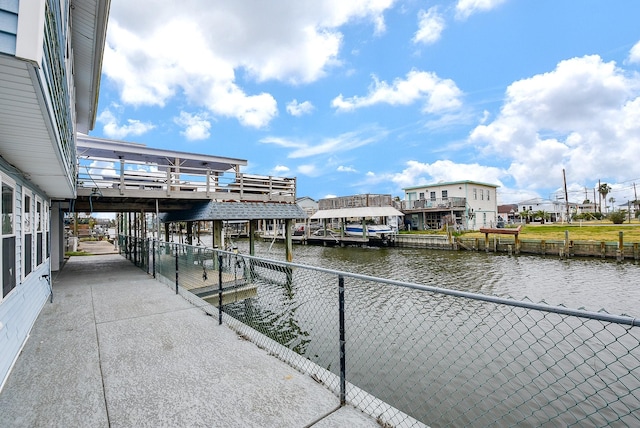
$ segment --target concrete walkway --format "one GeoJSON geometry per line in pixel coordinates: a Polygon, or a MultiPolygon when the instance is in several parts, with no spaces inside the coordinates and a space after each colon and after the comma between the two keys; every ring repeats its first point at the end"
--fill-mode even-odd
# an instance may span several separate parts
{"type": "Polygon", "coordinates": [[[173,292],[170,288],[156,281],[118,254],[71,258],[54,282],[54,303],[46,303],[16,364],[0,395],[0,427],[137,427],[141,426],[194,427],[378,427],[376,421],[352,407],[339,408],[339,400],[329,390],[247,341],[173,292]]]}

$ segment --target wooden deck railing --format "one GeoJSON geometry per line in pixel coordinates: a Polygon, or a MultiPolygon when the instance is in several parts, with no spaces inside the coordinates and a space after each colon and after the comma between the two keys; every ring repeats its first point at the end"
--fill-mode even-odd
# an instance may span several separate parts
{"type": "Polygon", "coordinates": [[[295,202],[296,194],[296,178],[290,178],[238,173],[231,171],[221,171],[191,168],[186,172],[176,168],[167,168],[163,171],[148,165],[122,163],[118,166],[113,162],[105,162],[101,164],[80,165],[78,177],[78,193],[82,194],[88,191],[106,196],[164,197],[180,198],[261,201],[295,202]]]}

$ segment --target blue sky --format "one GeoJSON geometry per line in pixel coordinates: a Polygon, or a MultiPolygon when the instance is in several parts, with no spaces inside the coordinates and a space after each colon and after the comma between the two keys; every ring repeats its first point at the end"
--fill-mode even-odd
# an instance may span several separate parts
{"type": "Polygon", "coordinates": [[[382,193],[403,196],[403,187],[446,181],[474,180],[498,185],[498,203],[513,203],[535,197],[554,199],[563,195],[564,168],[571,202],[592,199],[599,180],[613,187],[608,197],[621,204],[634,199],[634,183],[640,184],[640,3],[636,0],[460,0],[456,1],[332,0],[236,0],[232,1],[184,0],[178,8],[174,1],[112,0],[97,120],[92,136],[143,143],[149,146],[249,160],[244,172],[297,178],[299,196],[318,198],[364,193],[382,193]]]}

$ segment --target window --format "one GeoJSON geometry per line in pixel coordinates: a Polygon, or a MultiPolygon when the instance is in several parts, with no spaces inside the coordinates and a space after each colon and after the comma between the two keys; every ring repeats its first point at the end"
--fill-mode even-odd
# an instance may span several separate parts
{"type": "Polygon", "coordinates": [[[425,199],[425,195],[424,192],[420,192],[419,194],[419,198],[420,200],[424,200],[425,199]]]}
{"type": "Polygon", "coordinates": [[[14,183],[9,183],[2,176],[2,198],[1,202],[2,222],[2,280],[3,288],[2,297],[6,297],[16,286],[16,242],[15,229],[14,198],[15,192],[14,183]]]}
{"type": "Polygon", "coordinates": [[[44,203],[44,228],[46,233],[44,237],[45,243],[45,257],[47,260],[50,256],[50,245],[49,247],[50,239],[50,208],[48,203],[44,203]]]}
{"type": "Polygon", "coordinates": [[[491,200],[490,199],[490,190],[487,190],[486,194],[487,196],[487,201],[491,200]]]}
{"type": "Polygon", "coordinates": [[[448,191],[446,190],[442,190],[442,199],[447,199],[448,197],[448,191]]]}
{"type": "Polygon", "coordinates": [[[484,200],[484,193],[483,189],[480,189],[480,199],[483,200],[484,200]]]}
{"type": "Polygon", "coordinates": [[[23,258],[24,262],[23,275],[25,277],[29,275],[33,268],[33,215],[31,206],[32,204],[32,200],[31,196],[27,194],[28,190],[24,187],[25,197],[24,195],[23,216],[23,258]]]}
{"type": "Polygon", "coordinates": [[[42,201],[38,199],[36,202],[36,210],[35,214],[36,216],[35,220],[36,226],[36,265],[38,266],[42,264],[43,260],[43,228],[42,205],[42,201]]]}
{"type": "Polygon", "coordinates": [[[430,198],[431,200],[435,200],[436,198],[436,193],[435,191],[431,191],[430,194],[430,198]]]}
{"type": "Polygon", "coordinates": [[[477,189],[475,188],[473,188],[473,196],[474,200],[477,200],[477,189]]]}

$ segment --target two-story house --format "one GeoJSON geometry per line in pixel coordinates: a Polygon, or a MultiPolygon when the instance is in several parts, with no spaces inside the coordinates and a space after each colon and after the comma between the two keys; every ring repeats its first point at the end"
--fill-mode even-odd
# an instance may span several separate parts
{"type": "Polygon", "coordinates": [[[458,181],[454,182],[447,182],[404,188],[405,196],[402,206],[402,210],[405,215],[405,228],[424,230],[429,229],[439,229],[447,225],[467,230],[476,230],[482,227],[496,226],[497,218],[497,208],[496,185],[472,181],[458,181]]]}
{"type": "Polygon", "coordinates": [[[42,307],[52,294],[50,286],[51,272],[59,270],[64,258],[63,245],[63,219],[57,204],[67,204],[76,197],[77,162],[76,157],[76,133],[92,130],[95,121],[108,14],[110,0],[74,0],[72,5],[70,0],[0,0],[0,173],[2,225],[0,267],[2,290],[0,297],[0,386],[4,382],[42,307]]]}

